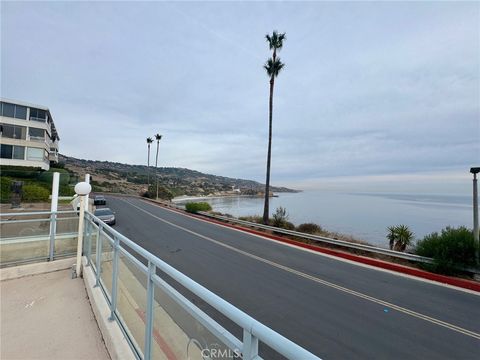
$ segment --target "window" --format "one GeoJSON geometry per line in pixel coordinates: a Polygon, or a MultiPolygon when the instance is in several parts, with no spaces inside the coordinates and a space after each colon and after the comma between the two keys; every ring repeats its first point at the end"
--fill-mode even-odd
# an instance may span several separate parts
{"type": "Polygon", "coordinates": [[[21,119],[26,119],[27,117],[27,107],[3,102],[1,104],[1,115],[3,116],[21,119]]]}
{"type": "Polygon", "coordinates": [[[27,160],[38,161],[43,161],[44,159],[44,149],[40,148],[28,147],[27,152],[27,160]]]}
{"type": "Polygon", "coordinates": [[[44,141],[45,139],[45,131],[44,129],[29,127],[29,132],[30,140],[37,140],[44,141]]]}
{"type": "Polygon", "coordinates": [[[1,144],[0,155],[1,158],[10,159],[12,159],[13,147],[14,146],[10,145],[1,144]]]}
{"type": "Polygon", "coordinates": [[[30,108],[30,120],[39,121],[45,122],[47,118],[47,115],[45,110],[33,108],[30,108]]]}
{"type": "Polygon", "coordinates": [[[22,119],[26,120],[27,116],[27,107],[18,105],[15,105],[15,118],[22,119]]]}
{"type": "Polygon", "coordinates": [[[13,104],[6,103],[2,103],[2,116],[11,117],[13,118],[14,117],[15,109],[15,105],[13,104]]]}
{"type": "Polygon", "coordinates": [[[25,147],[23,146],[17,146],[1,144],[1,158],[10,159],[14,158],[12,159],[24,160],[25,156],[25,147]]]}
{"type": "Polygon", "coordinates": [[[25,158],[25,147],[23,146],[13,146],[13,159],[24,160],[25,158]]]}
{"type": "Polygon", "coordinates": [[[26,127],[6,124],[0,124],[0,132],[2,137],[17,139],[21,139],[25,140],[26,138],[26,127]]]}

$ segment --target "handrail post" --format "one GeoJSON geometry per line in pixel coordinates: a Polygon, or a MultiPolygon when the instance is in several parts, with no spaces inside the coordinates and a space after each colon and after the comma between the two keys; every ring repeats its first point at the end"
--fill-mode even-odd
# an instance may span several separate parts
{"type": "Polygon", "coordinates": [[[247,329],[243,329],[243,344],[242,359],[247,360],[251,360],[258,356],[258,338],[252,335],[247,329]]]}
{"type": "Polygon", "coordinates": [[[146,314],[145,315],[146,320],[145,323],[145,329],[144,360],[151,360],[151,348],[153,332],[153,320],[154,315],[153,311],[154,295],[154,284],[152,278],[156,271],[156,265],[149,261],[148,264],[147,294],[146,314]]]}
{"type": "Polygon", "coordinates": [[[87,262],[86,266],[90,266],[91,264],[91,250],[92,244],[91,240],[92,236],[92,230],[91,219],[87,219],[86,217],[85,221],[86,219],[86,248],[87,262]]]}
{"type": "Polygon", "coordinates": [[[101,260],[102,246],[101,235],[103,227],[101,223],[98,226],[97,236],[96,243],[96,282],[94,287],[98,287],[100,285],[101,267],[101,260]]]}
{"type": "Polygon", "coordinates": [[[54,259],[55,242],[56,230],[56,222],[57,214],[56,210],[51,212],[50,221],[50,229],[49,250],[49,261],[53,261],[54,259]]]}
{"type": "Polygon", "coordinates": [[[118,237],[114,237],[113,254],[112,277],[111,311],[111,315],[109,320],[113,321],[115,318],[115,314],[117,302],[118,279],[118,271],[119,249],[119,241],[118,237]]]}

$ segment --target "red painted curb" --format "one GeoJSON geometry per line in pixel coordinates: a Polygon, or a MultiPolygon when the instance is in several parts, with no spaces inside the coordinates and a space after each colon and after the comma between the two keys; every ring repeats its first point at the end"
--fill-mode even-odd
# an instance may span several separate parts
{"type": "Polygon", "coordinates": [[[367,257],[352,254],[336,250],[326,248],[316,245],[308,244],[282,237],[251,229],[236,225],[230,224],[198,215],[188,213],[177,209],[171,208],[155,201],[144,199],[154,204],[167,208],[173,211],[177,212],[206,221],[239,230],[257,235],[281,242],[286,243],[300,247],[357,262],[380,268],[381,268],[422,278],[441,283],[480,292],[480,283],[475,281],[437,274],[415,268],[367,257]]]}

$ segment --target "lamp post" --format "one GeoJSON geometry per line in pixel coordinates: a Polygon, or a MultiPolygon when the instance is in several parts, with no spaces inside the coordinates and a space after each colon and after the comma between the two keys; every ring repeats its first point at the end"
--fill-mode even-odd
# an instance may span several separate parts
{"type": "Polygon", "coordinates": [[[479,232],[479,224],[478,201],[478,192],[477,179],[477,175],[480,171],[480,167],[472,167],[469,172],[473,174],[473,225],[474,241],[476,245],[476,255],[477,263],[480,263],[480,253],[479,232]]]}
{"type": "Polygon", "coordinates": [[[85,211],[85,207],[88,206],[88,196],[91,191],[91,185],[86,182],[80,182],[76,184],[74,189],[76,194],[80,197],[80,211],[79,216],[78,239],[77,249],[76,270],[76,277],[79,277],[81,274],[81,261],[83,242],[83,234],[85,211]]]}

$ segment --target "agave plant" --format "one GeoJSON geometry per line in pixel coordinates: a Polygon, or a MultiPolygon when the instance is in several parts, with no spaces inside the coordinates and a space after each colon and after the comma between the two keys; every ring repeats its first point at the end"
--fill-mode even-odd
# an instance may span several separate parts
{"type": "Polygon", "coordinates": [[[386,236],[389,241],[389,246],[391,250],[399,251],[404,252],[406,249],[412,242],[414,238],[414,235],[407,225],[401,225],[391,226],[387,228],[388,232],[387,236],[386,236]]]}

